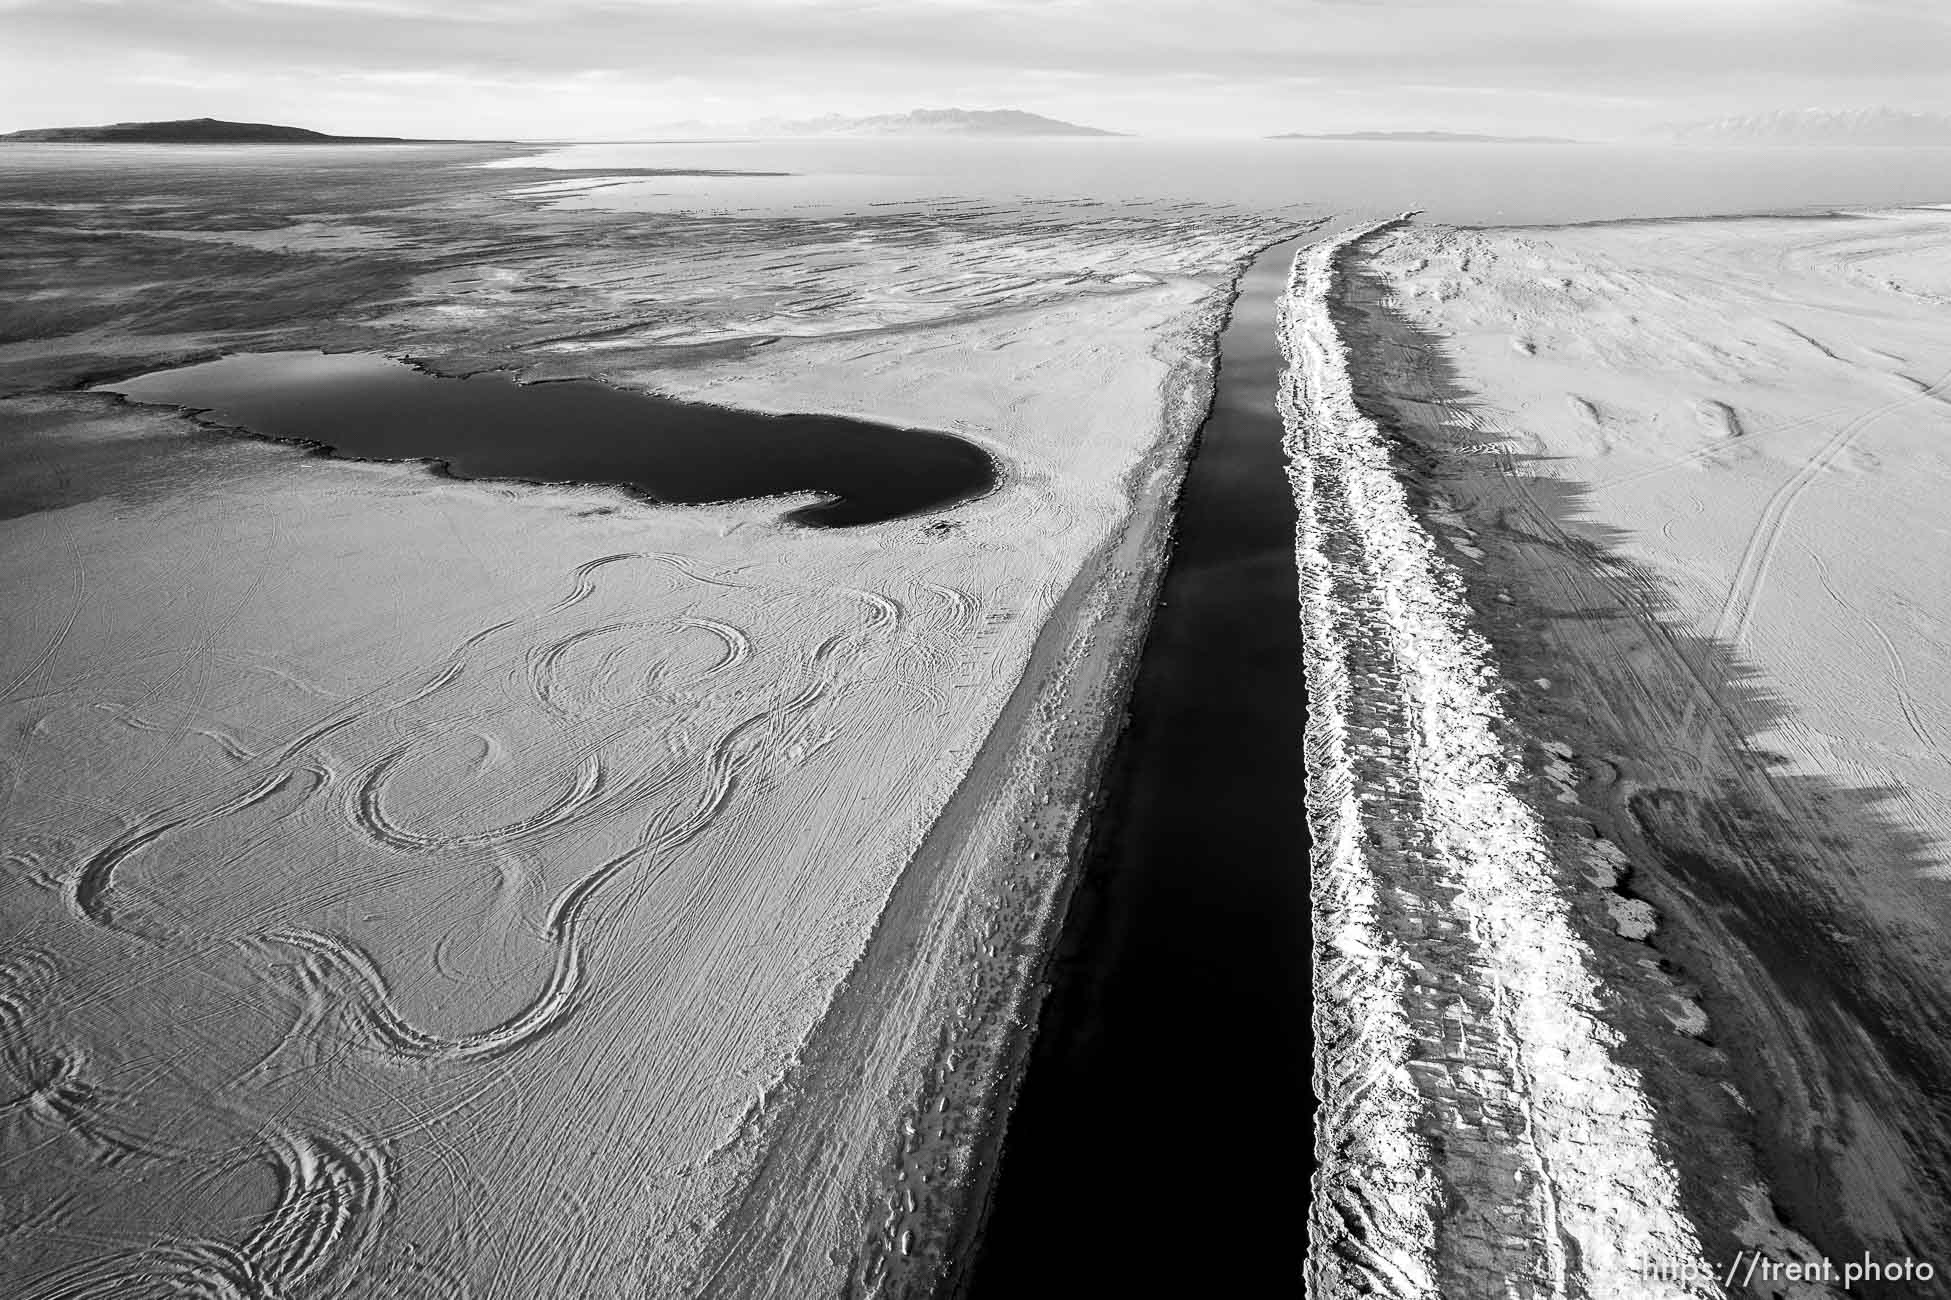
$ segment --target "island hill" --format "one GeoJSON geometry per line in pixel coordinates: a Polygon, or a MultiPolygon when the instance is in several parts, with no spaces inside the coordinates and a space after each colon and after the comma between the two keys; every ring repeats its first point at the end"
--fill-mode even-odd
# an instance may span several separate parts
{"type": "Polygon", "coordinates": [[[772,124],[784,133],[797,134],[1000,136],[1004,137],[1043,136],[1112,137],[1121,133],[1060,120],[1016,109],[974,110],[950,108],[946,109],[916,109],[906,113],[851,118],[833,115],[813,119],[772,124]]]}
{"type": "Polygon", "coordinates": [[[207,117],[187,120],[119,123],[99,126],[38,128],[0,135],[0,141],[67,143],[223,144],[371,144],[454,143],[391,137],[337,136],[297,127],[262,123],[231,122],[207,117]]]}
{"type": "Polygon", "coordinates": [[[1332,133],[1283,133],[1268,137],[1273,139],[1296,140],[1458,144],[1499,143],[1528,144],[1573,144],[1579,141],[1566,137],[1531,135],[1515,136],[1426,130],[1422,131],[1363,131],[1332,133]]]}
{"type": "Polygon", "coordinates": [[[906,112],[863,116],[832,114],[803,119],[765,118],[740,122],[714,122],[694,120],[663,124],[651,129],[666,138],[786,137],[914,137],[943,139],[1120,138],[1124,133],[1083,125],[1017,109],[920,108],[906,112]]]}

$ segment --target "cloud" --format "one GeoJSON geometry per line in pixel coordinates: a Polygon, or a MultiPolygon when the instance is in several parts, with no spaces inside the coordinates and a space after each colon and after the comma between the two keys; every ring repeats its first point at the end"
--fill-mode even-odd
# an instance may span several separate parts
{"type": "MultiPolygon", "coordinates": [[[[15,113],[44,114],[76,101],[76,76],[91,77],[102,99],[137,101],[133,69],[207,67],[214,83],[256,78],[263,98],[365,79],[365,101],[376,104],[382,77],[418,77],[458,97],[473,83],[528,90],[557,129],[575,129],[567,111],[602,112],[593,98],[548,109],[549,89],[598,78],[634,113],[677,94],[750,101],[760,113],[787,104],[825,104],[851,111],[907,107],[953,93],[1021,93],[1062,83],[1076,100],[1092,85],[1108,101],[1140,105],[1147,85],[1185,95],[1188,78],[1207,78],[1236,114],[1248,89],[1267,104],[1303,101],[1310,88],[1344,93],[1449,87],[1481,104],[1485,87],[1529,100],[1669,102],[1674,112],[1744,100],[1752,106],[1891,96],[1910,107],[1948,107],[1941,69],[1951,65],[1951,10],[1919,0],[1327,0],[1269,7],[1263,0],[985,0],[488,0],[465,7],[401,0],[3,0],[13,55],[15,113]]],[[[452,130],[461,104],[414,104],[401,91],[399,128],[452,130]]]]}

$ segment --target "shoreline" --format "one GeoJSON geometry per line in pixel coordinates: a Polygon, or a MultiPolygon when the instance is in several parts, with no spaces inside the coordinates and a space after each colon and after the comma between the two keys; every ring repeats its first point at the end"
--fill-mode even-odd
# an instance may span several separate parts
{"type": "MultiPolygon", "coordinates": [[[[333,434],[274,433],[253,427],[247,418],[228,411],[219,399],[208,405],[157,395],[130,394],[126,381],[110,381],[82,390],[90,395],[109,398],[126,407],[176,413],[204,431],[295,448],[310,458],[354,463],[411,466],[448,481],[611,493],[628,502],[665,509],[732,506],[746,503],[777,504],[783,522],[800,527],[846,527],[932,516],[999,494],[1007,489],[1007,465],[996,446],[930,429],[852,422],[877,434],[950,440],[977,456],[987,475],[987,484],[952,499],[940,500],[851,525],[808,522],[808,513],[850,507],[856,500],[831,488],[804,487],[721,496],[662,497],[636,478],[621,475],[554,478],[511,472],[466,472],[456,466],[454,453],[419,455],[350,450],[333,434]]],[[[540,389],[568,384],[640,401],[646,421],[675,410],[693,413],[710,410],[726,421],[775,428],[787,423],[846,418],[795,413],[752,412],[721,403],[682,400],[624,388],[595,379],[549,378],[525,382],[510,376],[509,386],[518,389],[540,389]]],[[[262,360],[272,356],[328,356],[334,354],[302,352],[279,354],[232,353],[223,359],[262,360]]],[[[403,363],[413,375],[459,384],[476,376],[451,378],[403,363]]],[[[375,353],[359,352],[336,355],[398,363],[398,359],[375,353]]],[[[169,377],[175,370],[147,372],[144,377],[169,377]]]]}

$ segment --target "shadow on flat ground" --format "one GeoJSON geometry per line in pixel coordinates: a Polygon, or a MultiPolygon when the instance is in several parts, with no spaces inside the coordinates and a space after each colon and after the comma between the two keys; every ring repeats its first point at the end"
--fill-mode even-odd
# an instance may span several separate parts
{"type": "Polygon", "coordinates": [[[1885,811],[1897,792],[1793,772],[1755,741],[1788,714],[1760,670],[1729,645],[1687,631],[1683,613],[1660,577],[1622,557],[1628,535],[1595,522],[1587,485],[1534,471],[1532,460],[1498,450],[1441,338],[1391,310],[1387,283],[1360,269],[1348,274],[1339,321],[1354,350],[1358,401],[1391,434],[1399,467],[1421,510],[1438,493],[1475,528],[1485,563],[1462,566],[1471,602],[1505,672],[1507,708],[1529,734],[1572,744],[1583,772],[1579,806],[1541,805],[1565,844],[1597,831],[1627,850],[1634,867],[1623,891],[1653,903],[1662,921],[1649,946],[1614,935],[1601,892],[1567,872],[1567,888],[1599,961],[1605,1017],[1625,1034],[1618,1056],[1641,1071],[1711,1263],[1735,1257],[1744,1170],[1759,1169],[1783,1221],[1834,1260],[1924,1260],[1938,1265],[1937,1283],[1861,1284],[1851,1294],[1889,1297],[1951,1294],[1943,1277],[1951,1257],[1951,1005],[1951,927],[1939,901],[1915,887],[1938,862],[1931,843],[1885,811]],[[1650,1008],[1647,962],[1697,988],[1712,1024],[1700,1040],[1681,1035],[1650,1008]]]}

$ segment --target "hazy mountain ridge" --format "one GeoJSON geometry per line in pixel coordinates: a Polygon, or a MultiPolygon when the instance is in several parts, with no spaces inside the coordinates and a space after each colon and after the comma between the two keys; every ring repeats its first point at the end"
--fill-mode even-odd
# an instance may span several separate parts
{"type": "Polygon", "coordinates": [[[1110,137],[1119,133],[1014,109],[981,110],[949,109],[917,109],[901,114],[888,114],[853,117],[834,114],[803,120],[769,120],[761,124],[785,135],[957,135],[980,136],[1065,136],[1110,137]]]}
{"type": "Polygon", "coordinates": [[[1886,108],[1839,110],[1812,108],[1774,111],[1678,125],[1669,128],[1668,135],[1677,143],[1780,146],[1951,145],[1951,115],[1907,112],[1886,108]]]}
{"type": "Polygon", "coordinates": [[[1513,143],[1570,144],[1579,142],[1569,137],[1534,135],[1506,135],[1430,130],[1406,131],[1364,131],[1322,133],[1290,132],[1273,135],[1271,139],[1321,140],[1330,141],[1371,141],[1409,143],[1513,143]]]}
{"type": "Polygon", "coordinates": [[[1116,137],[1124,134],[1014,109],[976,110],[945,108],[862,116],[831,114],[806,119],[764,118],[739,122],[689,120],[662,124],[653,131],[679,138],[712,138],[758,136],[884,136],[1018,138],[1033,137],[1116,137]]]}
{"type": "Polygon", "coordinates": [[[98,143],[187,143],[386,144],[411,142],[401,137],[367,137],[335,136],[303,128],[275,124],[231,122],[207,117],[186,120],[117,123],[97,126],[38,128],[0,135],[0,140],[27,142],[98,143]]]}

